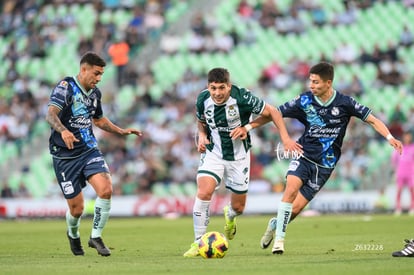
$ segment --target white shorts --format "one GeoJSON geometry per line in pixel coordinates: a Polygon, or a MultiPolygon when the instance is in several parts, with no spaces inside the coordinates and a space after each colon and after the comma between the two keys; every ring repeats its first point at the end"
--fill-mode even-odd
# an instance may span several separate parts
{"type": "Polygon", "coordinates": [[[203,176],[209,176],[215,178],[217,185],[217,189],[220,185],[222,180],[224,181],[225,187],[233,192],[238,194],[242,194],[247,193],[249,184],[250,176],[250,154],[248,153],[244,159],[234,161],[230,161],[224,160],[207,150],[205,154],[201,154],[199,168],[198,166],[197,178],[203,176]]]}

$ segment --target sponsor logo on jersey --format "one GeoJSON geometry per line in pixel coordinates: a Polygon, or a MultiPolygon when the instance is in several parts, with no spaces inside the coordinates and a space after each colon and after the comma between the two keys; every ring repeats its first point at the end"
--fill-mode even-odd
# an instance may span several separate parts
{"type": "Polygon", "coordinates": [[[63,80],[58,84],[58,88],[59,87],[66,89],[68,88],[68,82],[63,80]]]}
{"type": "Polygon", "coordinates": [[[230,105],[227,112],[229,117],[232,117],[237,116],[238,112],[237,112],[236,108],[234,108],[233,104],[231,107],[230,105]]]}
{"type": "Polygon", "coordinates": [[[319,115],[323,115],[322,116],[327,114],[327,109],[325,108],[319,110],[319,115]]]}
{"type": "Polygon", "coordinates": [[[89,128],[91,125],[91,119],[83,117],[73,117],[69,120],[70,125],[74,128],[80,128],[78,129],[89,128]]]}
{"type": "Polygon", "coordinates": [[[331,114],[335,116],[339,115],[339,109],[337,107],[333,107],[331,111],[331,114]]]}

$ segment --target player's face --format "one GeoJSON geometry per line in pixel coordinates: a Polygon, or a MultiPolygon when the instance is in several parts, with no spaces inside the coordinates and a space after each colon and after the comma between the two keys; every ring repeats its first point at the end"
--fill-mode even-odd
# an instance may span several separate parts
{"type": "Polygon", "coordinates": [[[211,97],[215,103],[220,105],[221,104],[225,103],[228,99],[230,97],[231,85],[230,83],[219,83],[213,82],[208,84],[208,88],[211,97]]]}
{"type": "Polygon", "coordinates": [[[95,88],[98,83],[99,83],[104,72],[104,67],[102,67],[94,65],[93,66],[86,64],[84,64],[84,65],[81,69],[82,76],[81,81],[81,83],[86,90],[89,90],[95,88]]]}
{"type": "Polygon", "coordinates": [[[321,98],[325,98],[326,96],[330,95],[332,81],[330,80],[325,81],[321,79],[319,75],[315,74],[310,74],[309,79],[309,87],[312,93],[316,96],[321,98]]]}

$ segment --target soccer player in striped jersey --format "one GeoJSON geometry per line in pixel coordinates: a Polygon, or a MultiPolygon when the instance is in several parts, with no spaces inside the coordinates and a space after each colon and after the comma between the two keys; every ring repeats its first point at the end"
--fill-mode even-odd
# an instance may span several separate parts
{"type": "MultiPolygon", "coordinates": [[[[353,98],[340,93],[333,88],[334,68],[330,63],[322,62],[310,68],[309,79],[309,90],[301,94],[294,99],[283,104],[279,108],[283,116],[299,120],[305,127],[304,132],[298,141],[303,147],[303,153],[299,158],[291,160],[287,173],[285,190],[278,206],[277,216],[270,219],[266,230],[260,242],[261,248],[266,249],[275,238],[272,250],[272,254],[282,254],[284,250],[284,244],[285,236],[288,225],[308,204],[326,183],[341,155],[341,149],[347,126],[352,116],[356,117],[369,124],[382,136],[401,154],[402,150],[402,143],[391,135],[389,130],[383,122],[374,116],[369,108],[359,103],[353,98]]],[[[258,127],[267,122],[265,117],[260,117],[250,123],[253,128],[258,127]]]]}
{"type": "Polygon", "coordinates": [[[249,151],[251,144],[249,133],[250,127],[249,122],[252,114],[263,116],[274,123],[279,130],[282,142],[286,150],[301,151],[301,146],[290,138],[282,117],[278,110],[252,94],[249,90],[231,84],[229,72],[223,68],[214,68],[208,72],[208,88],[199,94],[196,104],[196,111],[198,130],[198,141],[197,148],[201,155],[197,176],[197,192],[193,208],[194,241],[191,245],[189,250],[184,253],[184,257],[198,257],[198,241],[207,230],[210,214],[210,203],[214,192],[223,181],[226,188],[232,192],[229,204],[224,207],[225,224],[224,233],[229,240],[233,239],[236,232],[236,223],[235,218],[243,213],[245,207],[250,175],[250,155],[249,151]]]}
{"type": "Polygon", "coordinates": [[[104,243],[101,236],[108,219],[111,206],[112,186],[110,171],[98,146],[98,142],[93,133],[93,124],[105,131],[125,136],[132,134],[139,136],[143,135],[140,131],[132,128],[123,129],[112,123],[103,113],[101,101],[102,94],[97,86],[104,72],[105,61],[94,52],[86,52],[80,60],[80,69],[78,75],[71,77],[64,77],[53,90],[50,96],[46,118],[51,127],[51,134],[49,140],[49,147],[57,180],[62,193],[66,200],[69,208],[66,214],[67,235],[72,253],[77,256],[85,254],[81,243],[79,230],[81,218],[84,208],[84,197],[82,191],[87,182],[93,187],[97,195],[95,202],[94,214],[91,233],[88,243],[89,247],[95,248],[101,256],[110,256],[111,252],[104,243]]]}

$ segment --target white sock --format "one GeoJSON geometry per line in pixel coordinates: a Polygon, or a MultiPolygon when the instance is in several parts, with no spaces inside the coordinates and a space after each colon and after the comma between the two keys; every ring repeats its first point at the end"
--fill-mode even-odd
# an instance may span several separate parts
{"type": "Polygon", "coordinates": [[[193,207],[193,221],[194,231],[195,241],[198,241],[201,237],[203,235],[206,233],[208,224],[209,224],[210,215],[210,211],[209,207],[211,201],[203,201],[196,197],[195,200],[193,207]]]}
{"type": "Polygon", "coordinates": [[[276,231],[276,235],[275,240],[284,240],[288,223],[289,223],[292,212],[292,203],[282,202],[280,202],[278,209],[277,218],[276,231]]]}
{"type": "Polygon", "coordinates": [[[80,236],[79,230],[80,224],[80,219],[82,218],[76,218],[71,215],[69,210],[67,210],[66,215],[66,221],[68,229],[68,233],[71,238],[79,238],[80,236]]]}
{"type": "Polygon", "coordinates": [[[109,199],[104,199],[97,197],[95,203],[93,222],[91,236],[93,238],[101,237],[102,233],[103,230],[107,222],[109,217],[109,213],[111,206],[111,200],[109,199]]]}

